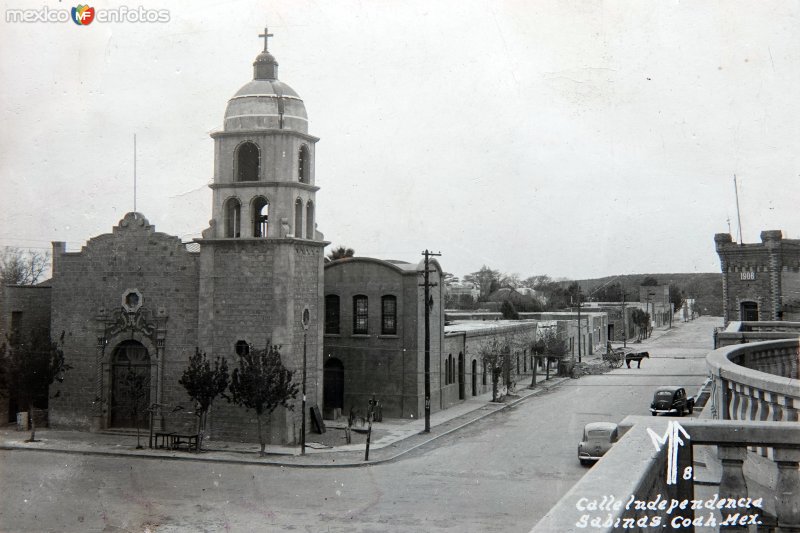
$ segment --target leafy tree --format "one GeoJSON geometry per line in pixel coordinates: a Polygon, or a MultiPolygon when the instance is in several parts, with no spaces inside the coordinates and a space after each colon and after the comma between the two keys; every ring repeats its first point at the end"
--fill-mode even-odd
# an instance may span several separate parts
{"type": "Polygon", "coordinates": [[[6,247],[0,255],[0,285],[33,285],[37,283],[49,265],[49,252],[43,253],[38,251],[30,250],[25,251],[14,247],[6,247]]]}
{"type": "Polygon", "coordinates": [[[500,283],[501,275],[499,271],[492,269],[485,265],[483,265],[480,270],[464,276],[464,281],[474,282],[480,290],[480,294],[479,301],[483,301],[492,293],[500,287],[500,283]]]}
{"type": "MultiPolygon", "coordinates": [[[[63,382],[65,372],[72,368],[65,361],[63,350],[64,333],[62,332],[58,342],[53,342],[45,332],[34,332],[25,336],[13,331],[0,348],[0,387],[0,391],[13,396],[20,406],[27,406],[30,419],[31,434],[28,442],[35,442],[35,420],[33,413],[36,403],[41,407],[47,407],[49,388],[54,382],[63,382]]],[[[61,391],[56,391],[54,397],[59,395],[61,391]]]]}
{"type": "Polygon", "coordinates": [[[239,357],[239,367],[233,370],[229,387],[230,398],[233,403],[255,411],[257,419],[260,448],[260,455],[264,457],[266,444],[262,430],[262,417],[265,413],[269,415],[279,406],[292,410],[294,406],[289,404],[289,400],[295,398],[298,392],[298,385],[292,382],[293,372],[289,370],[283,365],[280,355],[280,346],[269,344],[266,349],[252,351],[239,357]]]}
{"type": "Polygon", "coordinates": [[[597,289],[592,293],[593,297],[596,301],[607,302],[617,302],[622,301],[623,291],[622,285],[618,282],[613,282],[597,289]]]}
{"type": "Polygon", "coordinates": [[[476,302],[471,294],[462,294],[458,296],[457,307],[459,309],[468,310],[472,310],[476,308],[476,302]]]}
{"type": "Polygon", "coordinates": [[[655,277],[651,276],[646,276],[639,285],[644,286],[657,286],[659,285],[658,281],[655,277]]]}
{"type": "Polygon", "coordinates": [[[354,257],[354,249],[347,247],[343,246],[339,246],[336,248],[332,249],[326,259],[326,262],[333,261],[345,258],[349,258],[354,257]]]}
{"type": "Polygon", "coordinates": [[[673,304],[675,312],[681,309],[683,305],[684,299],[683,293],[678,286],[674,284],[669,284],[669,302],[673,304]]]}
{"type": "Polygon", "coordinates": [[[650,323],[650,314],[638,308],[632,310],[631,317],[632,321],[637,330],[637,340],[640,341],[648,336],[650,323]]]}
{"type": "Polygon", "coordinates": [[[195,404],[195,413],[197,417],[197,444],[198,450],[202,450],[202,442],[207,419],[207,414],[211,407],[214,400],[225,393],[230,381],[227,361],[223,358],[217,357],[214,361],[212,368],[211,362],[205,353],[196,348],[194,355],[190,357],[188,366],[179,381],[195,404]]]}
{"type": "Polygon", "coordinates": [[[507,300],[503,300],[500,310],[504,319],[511,320],[519,320],[519,315],[514,305],[511,301],[507,300]]]}

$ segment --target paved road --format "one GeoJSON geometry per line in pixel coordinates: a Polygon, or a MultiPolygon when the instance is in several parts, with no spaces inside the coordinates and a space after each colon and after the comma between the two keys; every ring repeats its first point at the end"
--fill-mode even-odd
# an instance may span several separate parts
{"type": "Polygon", "coordinates": [[[0,499],[0,531],[286,531],[527,531],[587,470],[577,462],[576,447],[584,423],[595,420],[620,421],[626,414],[646,414],[654,387],[664,384],[681,384],[693,391],[705,378],[704,358],[711,342],[711,330],[720,320],[704,318],[677,327],[647,346],[652,358],[644,361],[641,369],[620,369],[604,375],[582,377],[443,439],[395,463],[355,469],[299,469],[151,460],[136,460],[29,452],[0,452],[0,479],[4,485],[0,499]]]}

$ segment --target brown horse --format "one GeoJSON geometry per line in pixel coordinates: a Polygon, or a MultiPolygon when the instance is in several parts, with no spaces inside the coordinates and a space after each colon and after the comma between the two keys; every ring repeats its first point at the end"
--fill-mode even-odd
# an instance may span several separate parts
{"type": "Polygon", "coordinates": [[[626,354],[625,361],[626,361],[627,368],[631,368],[630,364],[632,360],[638,363],[637,368],[641,368],[641,362],[643,358],[649,358],[649,352],[642,352],[632,353],[626,354]]]}

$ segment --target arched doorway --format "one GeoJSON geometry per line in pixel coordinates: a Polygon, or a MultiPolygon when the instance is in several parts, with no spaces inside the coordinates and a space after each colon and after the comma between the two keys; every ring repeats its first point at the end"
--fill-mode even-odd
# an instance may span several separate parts
{"type": "Polygon", "coordinates": [[[340,416],[343,408],[344,400],[344,369],[343,364],[338,358],[328,358],[324,364],[323,383],[323,414],[326,419],[335,419],[340,416]]]}
{"type": "Polygon", "coordinates": [[[111,361],[111,376],[112,380],[111,391],[110,427],[133,428],[146,419],[147,409],[150,404],[150,375],[151,365],[148,351],[142,344],[134,340],[127,340],[120,343],[114,350],[111,361]]]}
{"type": "Polygon", "coordinates": [[[461,400],[465,399],[465,361],[463,353],[459,353],[458,362],[458,375],[459,395],[459,399],[461,400]]]}
{"type": "Polygon", "coordinates": [[[740,315],[742,321],[759,321],[758,303],[751,301],[743,301],[740,305],[740,315]]]}
{"type": "Polygon", "coordinates": [[[472,396],[477,396],[477,361],[473,358],[471,365],[471,373],[472,396]]]}

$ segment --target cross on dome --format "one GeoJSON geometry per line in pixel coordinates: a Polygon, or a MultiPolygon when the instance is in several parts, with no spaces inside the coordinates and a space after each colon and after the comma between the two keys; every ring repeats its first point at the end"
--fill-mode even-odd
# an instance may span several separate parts
{"type": "Polygon", "coordinates": [[[268,41],[269,37],[273,37],[273,34],[269,33],[268,31],[268,27],[266,26],[263,34],[259,34],[259,37],[263,37],[264,39],[264,52],[268,52],[268,41]]]}

